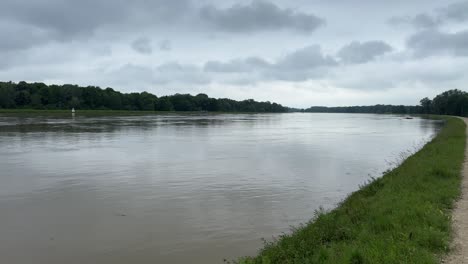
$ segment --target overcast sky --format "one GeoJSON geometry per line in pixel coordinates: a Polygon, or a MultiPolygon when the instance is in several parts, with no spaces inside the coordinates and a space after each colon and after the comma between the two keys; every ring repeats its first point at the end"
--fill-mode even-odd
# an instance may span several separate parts
{"type": "Polygon", "coordinates": [[[159,96],[177,93],[205,93],[212,97],[224,97],[239,99],[269,100],[293,107],[307,107],[313,105],[362,105],[382,103],[401,104],[417,104],[422,97],[431,97],[447,89],[468,89],[468,1],[432,0],[298,0],[294,1],[278,0],[247,1],[173,0],[0,0],[0,81],[37,81],[53,84],[65,83],[111,87],[124,92],[147,91],[159,96]]]}

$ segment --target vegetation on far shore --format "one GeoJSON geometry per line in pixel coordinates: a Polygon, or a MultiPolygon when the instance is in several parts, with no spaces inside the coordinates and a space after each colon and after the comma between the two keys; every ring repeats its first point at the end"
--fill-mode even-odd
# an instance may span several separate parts
{"type": "Polygon", "coordinates": [[[17,83],[9,82],[0,82],[0,109],[25,109],[48,110],[59,110],[75,108],[78,109],[143,111],[195,111],[218,112],[287,112],[288,108],[276,103],[266,102],[258,102],[251,99],[240,101],[224,98],[218,99],[209,97],[205,94],[199,94],[195,96],[188,94],[177,94],[169,96],[158,97],[155,95],[147,92],[135,93],[122,93],[111,88],[102,89],[94,86],[82,87],[75,85],[47,85],[43,83],[31,83],[21,82],[17,83]]]}
{"type": "Polygon", "coordinates": [[[297,112],[332,113],[382,113],[405,114],[430,114],[468,116],[468,93],[458,90],[450,90],[438,95],[432,100],[423,97],[419,105],[412,106],[396,105],[353,106],[339,107],[314,106],[306,109],[289,108],[276,103],[266,102],[259,102],[252,99],[240,101],[224,98],[217,99],[208,97],[205,93],[194,96],[189,94],[179,94],[158,97],[148,92],[134,93],[122,93],[111,88],[102,89],[95,86],[82,87],[68,84],[62,85],[47,85],[43,83],[11,82],[0,82],[0,112],[6,113],[5,109],[10,109],[14,112],[27,112],[34,113],[34,110],[49,111],[55,113],[73,108],[81,110],[106,111],[114,110],[108,114],[114,114],[118,111],[178,112],[201,112],[248,113],[274,113],[297,112]]]}
{"type": "Polygon", "coordinates": [[[304,112],[325,113],[382,113],[405,114],[426,114],[445,115],[468,116],[468,93],[460,90],[449,90],[438,95],[434,98],[432,100],[426,97],[420,100],[420,105],[415,106],[395,105],[387,105],[359,106],[331,107],[315,106],[303,110],[304,112]]]}
{"type": "Polygon", "coordinates": [[[335,209],[329,212],[317,212],[315,218],[305,225],[293,230],[292,234],[284,235],[273,242],[267,243],[257,256],[240,259],[241,264],[266,263],[356,263],[439,263],[441,256],[447,252],[451,238],[451,210],[455,199],[460,195],[461,168],[464,157],[465,139],[465,123],[458,118],[446,117],[446,124],[437,136],[421,150],[406,160],[398,167],[353,193],[335,209]]]}
{"type": "MultiPolygon", "coordinates": [[[[134,110],[101,110],[79,109],[76,113],[76,115],[83,116],[102,116],[135,115],[135,116],[140,115],[156,115],[161,114],[166,115],[175,114],[192,114],[196,115],[205,114],[213,115],[220,114],[256,114],[262,112],[224,112],[220,111],[212,112],[188,111],[156,111],[134,110]]],[[[0,114],[28,115],[32,114],[43,115],[52,115],[59,116],[64,115],[69,116],[71,112],[70,113],[70,109],[63,110],[61,109],[56,109],[52,110],[46,109],[0,109],[0,114]]]]}

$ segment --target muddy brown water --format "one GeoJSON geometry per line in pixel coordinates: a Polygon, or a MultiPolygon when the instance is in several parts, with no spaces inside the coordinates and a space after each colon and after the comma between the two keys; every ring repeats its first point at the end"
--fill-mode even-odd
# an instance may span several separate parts
{"type": "Polygon", "coordinates": [[[121,116],[81,116],[78,112],[75,117],[69,116],[0,115],[0,263],[20,264],[39,263],[218,263],[241,256],[255,254],[262,244],[261,238],[270,239],[311,218],[318,207],[331,208],[371,177],[377,177],[402,157],[405,151],[416,149],[433,137],[441,126],[440,122],[418,118],[408,120],[401,116],[352,114],[216,114],[121,116]]]}

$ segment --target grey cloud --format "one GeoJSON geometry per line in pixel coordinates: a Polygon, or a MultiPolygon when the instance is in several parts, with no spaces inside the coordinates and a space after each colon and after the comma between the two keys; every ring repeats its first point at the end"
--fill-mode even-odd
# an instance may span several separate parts
{"type": "Polygon", "coordinates": [[[195,65],[185,64],[181,64],[177,62],[169,62],[163,64],[156,67],[155,72],[155,82],[162,84],[173,82],[178,82],[196,84],[206,84],[211,82],[211,78],[208,77],[199,67],[195,65]]]}
{"type": "Polygon", "coordinates": [[[149,38],[145,37],[141,37],[133,41],[131,45],[134,50],[142,54],[151,54],[153,50],[152,51],[152,46],[151,41],[149,38]]]}
{"type": "Polygon", "coordinates": [[[290,71],[283,71],[276,69],[277,70],[267,71],[263,72],[261,76],[263,80],[276,80],[292,82],[300,82],[310,80],[323,78],[329,72],[330,68],[320,67],[321,68],[309,69],[298,69],[290,71]]]}
{"type": "MultiPolygon", "coordinates": [[[[323,20],[311,14],[295,11],[291,9],[283,9],[269,2],[257,1],[245,6],[235,5],[227,9],[219,9],[213,5],[198,7],[193,0],[156,0],[152,1],[142,0],[127,1],[121,0],[1,0],[0,4],[0,35],[5,37],[0,45],[0,50],[19,50],[44,45],[51,42],[67,43],[76,40],[86,40],[94,38],[111,38],[116,36],[115,32],[124,32],[122,37],[133,37],[143,32],[155,32],[177,27],[182,31],[186,28],[204,30],[217,28],[223,31],[239,31],[272,30],[289,28],[309,32],[323,24],[323,20]],[[8,27],[15,29],[10,31],[8,27]]],[[[167,40],[163,40],[158,46],[160,50],[171,50],[171,43],[167,40]]],[[[141,49],[137,47],[137,51],[149,53],[147,48],[141,49]]]]}
{"type": "Polygon", "coordinates": [[[272,68],[264,72],[263,76],[269,79],[287,81],[297,82],[321,78],[325,76],[332,67],[338,66],[338,62],[331,56],[323,54],[319,45],[311,45],[297,50],[286,55],[277,61],[272,68]]]}
{"type": "Polygon", "coordinates": [[[437,87],[445,86],[449,83],[459,80],[465,76],[464,69],[467,65],[468,61],[462,59],[438,58],[428,58],[423,61],[408,61],[404,62],[398,61],[393,61],[384,63],[368,64],[360,64],[353,67],[345,67],[337,69],[332,80],[338,86],[356,90],[379,89],[384,90],[395,88],[399,86],[403,88],[409,86],[416,87],[422,84],[437,87]]]}
{"type": "Polygon", "coordinates": [[[246,72],[249,68],[247,64],[242,60],[233,60],[229,62],[211,61],[206,62],[204,66],[204,72],[231,73],[246,72]]]}
{"type": "Polygon", "coordinates": [[[148,67],[136,65],[134,64],[128,63],[115,70],[109,73],[115,76],[128,76],[133,77],[129,79],[138,79],[143,77],[147,78],[149,77],[153,78],[154,77],[154,73],[152,69],[148,67]]]}
{"type": "Polygon", "coordinates": [[[333,58],[322,53],[320,46],[316,45],[311,45],[292,52],[287,54],[272,64],[261,58],[255,57],[250,57],[246,59],[238,59],[227,62],[210,61],[206,63],[204,67],[205,71],[216,72],[243,72],[260,69],[265,70],[284,70],[288,71],[299,70],[308,70],[320,67],[336,66],[337,62],[333,58]]]}
{"type": "Polygon", "coordinates": [[[12,64],[14,64],[15,60],[19,59],[17,58],[17,54],[13,55],[13,53],[0,53],[1,58],[3,58],[0,61],[0,73],[2,70],[6,70],[12,67],[12,64]]]}
{"type": "Polygon", "coordinates": [[[64,0],[39,0],[35,1],[21,0],[5,0],[0,2],[0,15],[5,19],[9,19],[23,24],[32,25],[38,28],[51,31],[61,37],[66,37],[77,34],[91,33],[96,27],[104,23],[112,23],[116,21],[125,14],[125,9],[121,8],[126,2],[122,0],[112,1],[100,1],[86,0],[82,1],[64,0]]]}
{"type": "Polygon", "coordinates": [[[133,27],[140,26],[157,25],[170,22],[183,16],[188,10],[192,10],[191,3],[189,0],[173,0],[169,1],[161,0],[152,1],[138,0],[129,2],[124,0],[82,0],[78,1],[72,0],[2,0],[0,3],[0,16],[2,20],[11,23],[33,27],[37,32],[46,32],[49,40],[55,40],[64,41],[84,36],[92,36],[100,27],[105,27],[119,25],[121,30],[122,25],[133,27]]]}
{"type": "Polygon", "coordinates": [[[291,9],[283,9],[272,3],[264,1],[254,1],[247,5],[236,4],[226,9],[220,9],[214,6],[210,5],[203,7],[200,11],[200,15],[202,19],[216,28],[230,32],[245,32],[264,31],[282,29],[291,29],[306,32],[312,32],[324,24],[324,20],[312,14],[295,11],[291,9]]]}
{"type": "Polygon", "coordinates": [[[276,67],[280,69],[308,69],[320,67],[325,66],[333,66],[338,63],[331,57],[323,54],[319,45],[311,45],[288,54],[281,59],[277,62],[276,67]]]}
{"type": "Polygon", "coordinates": [[[111,56],[112,54],[112,50],[110,46],[106,45],[102,45],[95,47],[91,48],[91,54],[93,54],[95,56],[111,56]]]}
{"type": "Polygon", "coordinates": [[[428,14],[422,13],[415,16],[403,16],[393,17],[388,20],[389,24],[398,26],[408,24],[413,26],[417,28],[434,28],[440,25],[442,22],[441,20],[430,15],[428,14]]]}
{"type": "Polygon", "coordinates": [[[254,83],[257,79],[270,80],[301,81],[317,78],[324,76],[329,68],[338,65],[337,61],[332,57],[322,53],[320,46],[316,45],[311,45],[289,53],[272,63],[268,62],[262,58],[254,57],[243,59],[236,59],[228,62],[210,61],[204,64],[204,71],[209,72],[225,74],[239,74],[241,73],[260,76],[258,78],[248,78],[254,83]]]}
{"type": "Polygon", "coordinates": [[[441,19],[452,20],[458,22],[463,22],[468,20],[468,1],[463,1],[461,2],[453,3],[446,7],[438,10],[439,16],[441,19]]]}
{"type": "Polygon", "coordinates": [[[277,72],[291,72],[304,70],[307,71],[322,67],[328,67],[337,65],[336,60],[332,57],[322,53],[320,46],[316,45],[311,45],[291,52],[280,58],[275,63],[270,63],[261,58],[255,57],[250,57],[246,59],[236,59],[228,62],[208,61],[204,66],[204,70],[208,72],[229,73],[236,73],[254,71],[269,71],[270,73],[277,72]]]}
{"type": "Polygon", "coordinates": [[[373,60],[377,57],[382,55],[388,52],[392,51],[392,47],[386,43],[382,41],[377,41],[359,42],[355,41],[340,49],[337,55],[343,62],[350,63],[354,63],[358,64],[361,63],[365,63],[373,60]]]}
{"type": "Polygon", "coordinates": [[[463,1],[454,3],[453,3],[445,7],[439,8],[430,13],[421,13],[414,16],[399,16],[390,18],[388,22],[393,25],[409,24],[417,28],[424,29],[434,29],[443,24],[451,21],[456,22],[463,22],[468,21],[468,1],[463,1]]]}
{"type": "Polygon", "coordinates": [[[171,44],[170,40],[165,39],[165,40],[160,41],[158,45],[160,50],[165,51],[170,51],[172,48],[172,42],[171,44]]]}
{"type": "Polygon", "coordinates": [[[204,71],[208,72],[227,73],[239,73],[251,71],[258,69],[262,69],[267,68],[272,66],[268,62],[260,58],[255,57],[251,57],[246,59],[238,59],[232,60],[228,62],[210,61],[206,62],[204,66],[204,71]]]}
{"type": "Polygon", "coordinates": [[[439,31],[433,30],[425,30],[417,33],[413,35],[407,40],[407,44],[408,48],[412,49],[417,56],[421,57],[425,57],[433,55],[441,55],[464,56],[468,56],[468,30],[461,31],[453,33],[444,33],[439,31]]]}
{"type": "Polygon", "coordinates": [[[419,14],[412,18],[412,24],[416,26],[416,27],[427,28],[433,28],[438,26],[441,22],[441,20],[437,18],[435,18],[427,14],[421,13],[423,14],[419,14]]]}
{"type": "Polygon", "coordinates": [[[109,72],[105,72],[103,75],[107,79],[112,80],[112,82],[121,85],[123,84],[132,87],[137,83],[165,85],[172,83],[197,84],[207,84],[212,80],[195,65],[182,64],[175,62],[168,62],[155,67],[151,67],[129,63],[123,65],[109,72]]]}
{"type": "Polygon", "coordinates": [[[96,33],[98,29],[104,28],[116,31],[126,26],[132,31],[158,27],[164,28],[168,25],[173,26],[178,23],[190,21],[189,26],[200,26],[197,20],[201,19],[227,31],[250,31],[267,29],[272,30],[280,28],[291,28],[303,31],[312,31],[322,24],[323,20],[311,14],[296,12],[290,9],[282,9],[275,5],[268,2],[256,1],[247,6],[235,5],[227,9],[219,9],[212,5],[199,8],[193,4],[191,0],[157,0],[153,1],[141,0],[130,1],[120,0],[33,0],[1,0],[0,5],[0,17],[2,21],[31,27],[39,32],[46,33],[49,40],[67,41],[79,37],[89,37],[96,33]]]}
{"type": "Polygon", "coordinates": [[[0,51],[9,51],[26,49],[38,44],[47,42],[48,40],[47,33],[39,30],[35,28],[27,25],[11,23],[4,22],[0,22],[0,39],[1,37],[0,46],[0,51]]]}

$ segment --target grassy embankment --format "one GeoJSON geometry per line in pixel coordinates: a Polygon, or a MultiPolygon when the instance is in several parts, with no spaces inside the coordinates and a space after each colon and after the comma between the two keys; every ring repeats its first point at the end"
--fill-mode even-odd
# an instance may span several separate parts
{"type": "Polygon", "coordinates": [[[434,140],[429,143],[421,150],[406,160],[398,167],[352,194],[335,209],[329,212],[318,212],[311,222],[294,230],[291,235],[283,235],[275,242],[266,244],[257,257],[243,258],[239,262],[243,264],[260,263],[380,263],[438,263],[442,255],[447,252],[451,237],[451,210],[455,199],[460,195],[461,169],[464,156],[465,138],[465,126],[463,120],[447,117],[445,126],[434,140]]]}

